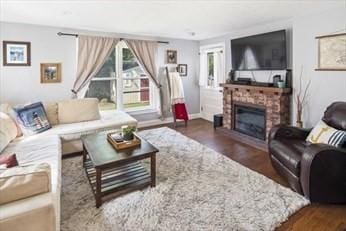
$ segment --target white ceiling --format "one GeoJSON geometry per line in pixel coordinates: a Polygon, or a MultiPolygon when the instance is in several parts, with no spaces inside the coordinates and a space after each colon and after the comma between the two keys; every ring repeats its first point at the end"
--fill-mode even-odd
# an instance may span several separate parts
{"type": "Polygon", "coordinates": [[[204,1],[183,0],[177,1],[160,0],[124,1],[109,1],[97,0],[71,1],[61,0],[32,1],[0,0],[0,21],[35,24],[69,28],[142,35],[199,40],[219,36],[231,31],[242,28],[275,21],[288,19],[301,15],[322,11],[336,7],[345,7],[345,0],[258,0],[246,1],[242,0],[204,1]]]}

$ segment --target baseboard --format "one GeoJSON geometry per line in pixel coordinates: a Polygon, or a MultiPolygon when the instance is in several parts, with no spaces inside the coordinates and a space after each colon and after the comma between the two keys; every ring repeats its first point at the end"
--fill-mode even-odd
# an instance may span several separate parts
{"type": "MultiPolygon", "coordinates": [[[[140,128],[148,127],[153,126],[160,125],[164,124],[173,123],[173,117],[167,117],[162,120],[160,119],[151,120],[143,121],[139,121],[137,127],[140,128]]],[[[197,113],[193,114],[189,114],[189,118],[190,120],[193,119],[201,118],[201,117],[200,113],[197,113]]]]}

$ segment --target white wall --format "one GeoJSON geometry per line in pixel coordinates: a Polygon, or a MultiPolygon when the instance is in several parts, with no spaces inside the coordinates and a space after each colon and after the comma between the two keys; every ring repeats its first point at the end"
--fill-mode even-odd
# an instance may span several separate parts
{"type": "MultiPolygon", "coordinates": [[[[317,50],[317,41],[314,37],[329,34],[339,31],[346,30],[346,10],[341,8],[330,11],[312,15],[308,15],[304,17],[295,18],[293,24],[293,58],[294,84],[295,88],[299,84],[299,80],[301,67],[303,67],[303,73],[302,80],[304,87],[311,78],[311,85],[305,112],[303,116],[304,126],[311,127],[320,120],[326,107],[334,101],[346,101],[346,71],[314,71],[317,66],[318,57],[317,50]]],[[[294,122],[296,117],[294,108],[294,122]]]]}
{"type": "Polygon", "coordinates": [[[0,90],[0,102],[19,103],[24,103],[34,101],[51,101],[69,98],[75,76],[76,68],[76,40],[69,37],[60,37],[55,34],[60,30],[57,28],[43,27],[17,24],[0,23],[0,36],[1,40],[20,41],[27,41],[31,42],[31,66],[16,67],[10,66],[3,66],[2,55],[2,45],[1,43],[0,90]],[[62,65],[62,83],[40,84],[40,63],[48,63],[50,62],[60,62],[62,65]]]}
{"type": "MultiPolygon", "coordinates": [[[[58,28],[42,26],[0,22],[0,40],[25,41],[31,42],[31,66],[27,67],[15,67],[3,66],[2,57],[0,67],[0,102],[7,102],[15,104],[36,101],[51,101],[67,99],[71,96],[70,90],[74,82],[76,70],[76,39],[73,37],[57,36],[57,32],[61,31],[75,33],[79,33],[95,35],[121,37],[125,38],[144,39],[169,41],[169,44],[159,44],[158,55],[158,65],[161,71],[165,64],[165,53],[167,49],[173,49],[177,50],[178,56],[178,63],[188,64],[188,77],[182,77],[185,91],[186,102],[189,113],[199,113],[199,90],[197,73],[199,68],[198,57],[198,51],[199,47],[198,42],[188,40],[132,36],[121,34],[96,32],[58,28]],[[62,82],[51,84],[40,84],[40,63],[46,62],[62,62],[62,82]]],[[[144,115],[136,115],[137,118],[141,120],[153,119],[157,117],[154,113],[144,115]]],[[[165,78],[162,74],[160,77],[165,78]]]]}

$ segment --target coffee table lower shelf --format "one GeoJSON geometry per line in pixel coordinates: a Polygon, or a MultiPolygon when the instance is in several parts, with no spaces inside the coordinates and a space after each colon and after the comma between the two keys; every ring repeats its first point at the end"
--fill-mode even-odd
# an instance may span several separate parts
{"type": "Polygon", "coordinates": [[[84,167],[96,200],[96,207],[99,207],[102,203],[102,197],[113,193],[115,197],[128,192],[142,188],[146,187],[152,184],[151,180],[151,176],[149,172],[144,168],[140,162],[135,162],[124,165],[117,167],[110,168],[104,169],[96,169],[88,157],[84,163],[84,167]]]}

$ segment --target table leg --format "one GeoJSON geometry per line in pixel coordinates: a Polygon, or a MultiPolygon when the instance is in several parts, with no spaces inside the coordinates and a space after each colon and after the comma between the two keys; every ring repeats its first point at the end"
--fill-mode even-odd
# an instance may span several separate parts
{"type": "Polygon", "coordinates": [[[101,170],[97,168],[96,169],[96,191],[95,195],[96,203],[96,207],[98,208],[100,207],[102,203],[101,198],[101,170]]]}
{"type": "Polygon", "coordinates": [[[86,158],[87,152],[85,147],[83,144],[83,167],[85,167],[86,158]]]}
{"type": "Polygon", "coordinates": [[[151,164],[151,187],[155,187],[156,185],[156,153],[154,153],[151,157],[151,162],[150,160],[151,164]]]}

